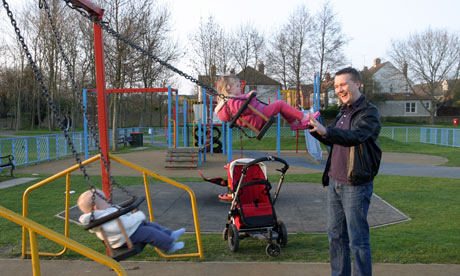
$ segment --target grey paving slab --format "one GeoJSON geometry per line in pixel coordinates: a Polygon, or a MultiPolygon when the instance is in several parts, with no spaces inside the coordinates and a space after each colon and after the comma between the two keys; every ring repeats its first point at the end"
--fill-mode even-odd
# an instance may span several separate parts
{"type": "Polygon", "coordinates": [[[8,188],[11,187],[29,182],[38,179],[36,178],[32,178],[26,177],[28,178],[14,178],[6,181],[0,182],[0,189],[8,188]]]}
{"type": "MultiPolygon", "coordinates": [[[[278,276],[282,275],[297,276],[319,276],[330,275],[330,268],[328,263],[303,263],[259,262],[162,262],[137,261],[122,261],[122,265],[128,275],[133,276],[158,275],[167,276],[181,276],[185,275],[190,276],[231,276],[240,275],[263,276],[278,276]]],[[[378,263],[373,265],[373,275],[380,276],[452,276],[459,275],[460,268],[460,264],[384,264],[378,263]]],[[[110,276],[116,275],[116,273],[107,267],[95,262],[86,261],[64,260],[40,260],[40,266],[42,275],[51,276],[64,276],[87,275],[110,276]]],[[[31,260],[13,259],[0,259],[0,274],[4,275],[27,276],[32,275],[32,269],[31,260]]]]}

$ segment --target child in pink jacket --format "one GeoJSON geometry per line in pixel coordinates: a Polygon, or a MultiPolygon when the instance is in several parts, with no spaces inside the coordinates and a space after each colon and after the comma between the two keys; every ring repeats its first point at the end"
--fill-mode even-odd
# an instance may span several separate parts
{"type": "MultiPolygon", "coordinates": [[[[255,91],[251,91],[249,94],[241,95],[241,87],[239,78],[233,75],[229,76],[224,76],[219,78],[216,84],[217,91],[221,94],[232,97],[229,99],[218,98],[218,103],[215,109],[215,111],[220,120],[227,122],[231,120],[241,107],[250,94],[255,93],[255,91]]],[[[284,101],[278,100],[268,105],[260,101],[255,97],[248,103],[267,117],[279,114],[290,124],[291,130],[301,130],[309,128],[309,120],[306,113],[291,106],[284,101]]],[[[265,123],[264,119],[256,114],[248,108],[239,116],[257,129],[261,129],[265,123]]],[[[312,115],[316,118],[320,115],[318,111],[312,115]]]]}

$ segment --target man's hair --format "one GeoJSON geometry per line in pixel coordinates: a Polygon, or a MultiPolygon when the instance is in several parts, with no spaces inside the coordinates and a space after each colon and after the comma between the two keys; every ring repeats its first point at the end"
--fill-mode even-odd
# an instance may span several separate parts
{"type": "Polygon", "coordinates": [[[362,83],[362,79],[360,73],[355,69],[351,67],[347,67],[342,69],[337,72],[336,72],[335,76],[337,76],[345,74],[349,74],[351,75],[351,79],[355,82],[360,81],[358,82],[362,83]]]}

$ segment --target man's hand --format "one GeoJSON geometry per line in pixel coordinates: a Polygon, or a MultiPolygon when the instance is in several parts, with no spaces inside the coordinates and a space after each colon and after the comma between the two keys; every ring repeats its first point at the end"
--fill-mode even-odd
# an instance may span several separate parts
{"type": "Polygon", "coordinates": [[[308,114],[310,122],[310,127],[312,128],[308,131],[312,132],[316,132],[320,135],[324,137],[326,136],[327,132],[326,128],[319,122],[309,113],[308,114]]]}

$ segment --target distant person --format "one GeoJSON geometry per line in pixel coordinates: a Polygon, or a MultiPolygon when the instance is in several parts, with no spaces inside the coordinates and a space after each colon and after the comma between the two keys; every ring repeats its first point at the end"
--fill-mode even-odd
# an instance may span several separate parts
{"type": "MultiPolygon", "coordinates": [[[[231,121],[249,96],[257,91],[252,91],[248,94],[241,95],[241,87],[239,78],[233,74],[228,76],[221,76],[217,81],[217,91],[221,94],[232,98],[224,99],[219,97],[215,111],[220,120],[227,122],[231,121]]],[[[249,104],[267,117],[279,114],[290,124],[291,130],[301,130],[309,128],[310,121],[306,113],[291,106],[284,101],[278,100],[268,105],[254,97],[249,104]]],[[[239,116],[257,129],[261,129],[266,121],[250,109],[248,108],[239,116]]],[[[317,112],[312,115],[317,118],[321,115],[317,112]]]]}
{"type": "Polygon", "coordinates": [[[381,159],[381,150],[377,140],[381,127],[378,109],[366,100],[364,96],[360,93],[361,77],[356,69],[349,67],[337,72],[334,79],[335,92],[343,104],[333,124],[326,128],[317,121],[314,117],[310,115],[311,134],[320,141],[331,148],[322,179],[323,185],[328,187],[327,203],[328,207],[328,223],[327,230],[329,239],[331,275],[351,275],[351,264],[350,249],[353,256],[353,275],[372,275],[372,264],[369,229],[367,216],[373,190],[373,181],[378,172],[381,159]]]}
{"type": "MultiPolygon", "coordinates": [[[[184,242],[176,242],[181,235],[185,232],[185,228],[183,228],[173,231],[156,223],[146,221],[146,215],[141,211],[126,213],[119,217],[128,236],[133,244],[137,243],[150,244],[163,250],[172,253],[184,247],[184,242]]],[[[89,190],[80,195],[78,199],[78,206],[82,213],[79,220],[82,224],[86,225],[91,222],[91,216],[94,215],[94,219],[97,219],[118,211],[119,210],[106,202],[105,197],[102,191],[97,189],[94,200],[94,208],[92,207],[93,203],[93,191],[89,190]]],[[[102,227],[107,237],[109,244],[114,248],[120,247],[126,243],[126,241],[116,221],[112,220],[103,224],[102,227]]],[[[102,233],[95,229],[89,230],[95,233],[99,239],[104,240],[102,233]]]]}
{"type": "Polygon", "coordinates": [[[66,117],[66,131],[67,131],[71,130],[72,124],[72,122],[71,113],[69,112],[66,117]]]}

